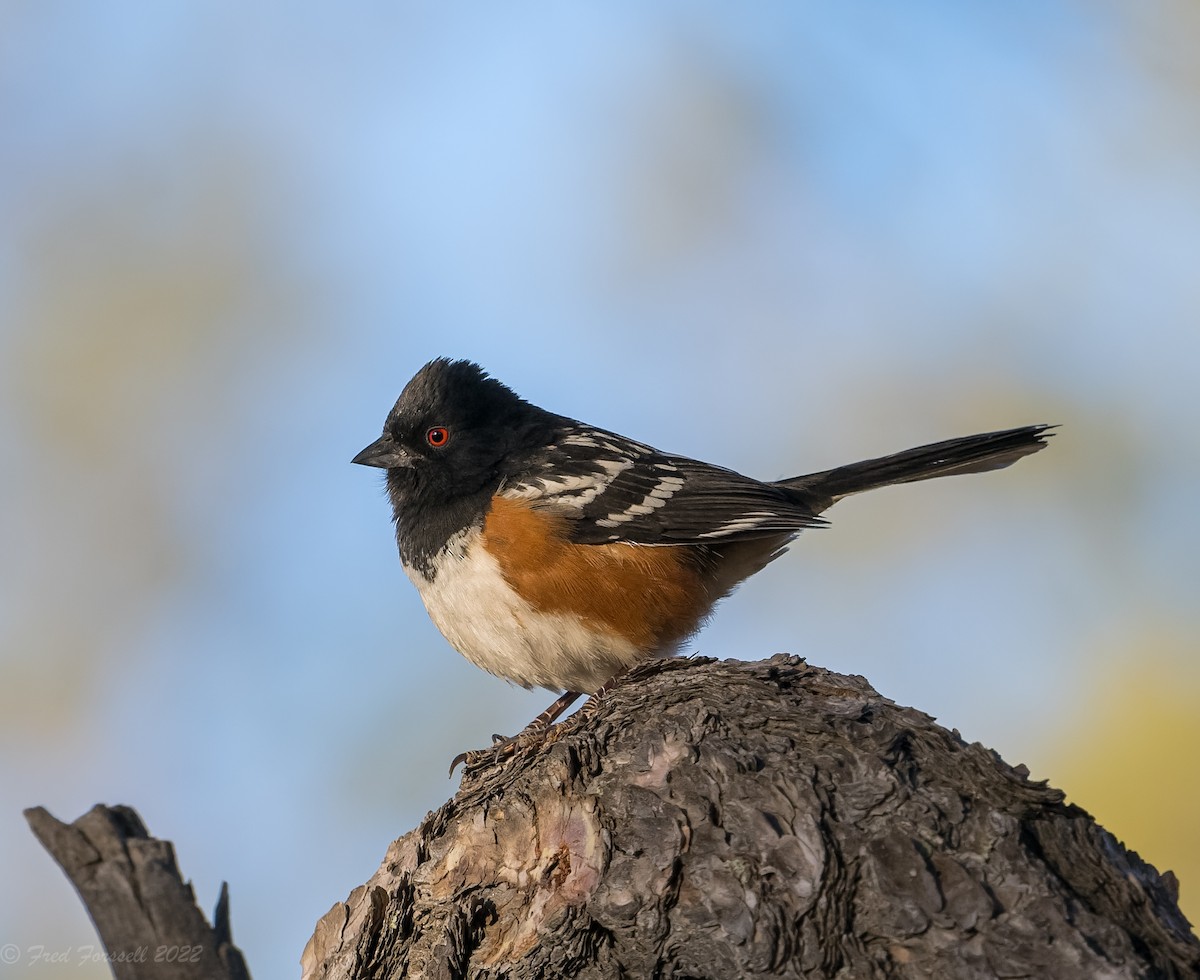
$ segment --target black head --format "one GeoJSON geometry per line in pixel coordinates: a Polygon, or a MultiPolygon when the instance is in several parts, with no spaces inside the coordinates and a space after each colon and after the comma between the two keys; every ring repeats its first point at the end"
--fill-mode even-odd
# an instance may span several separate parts
{"type": "Polygon", "coordinates": [[[382,436],[356,456],[352,462],[387,469],[389,489],[397,507],[417,499],[446,503],[494,490],[514,466],[519,464],[535,449],[551,441],[556,417],[527,403],[505,385],[489,376],[475,362],[439,358],[423,366],[405,387],[385,423],[382,436]]]}

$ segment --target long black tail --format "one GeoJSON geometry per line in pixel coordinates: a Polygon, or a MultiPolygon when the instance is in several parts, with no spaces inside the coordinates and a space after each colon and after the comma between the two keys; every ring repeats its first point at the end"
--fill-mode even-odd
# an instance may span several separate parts
{"type": "Polygon", "coordinates": [[[930,479],[945,476],[988,471],[1005,467],[1044,448],[1052,425],[1034,425],[1006,430],[956,438],[820,472],[778,481],[778,485],[801,493],[806,504],[819,514],[844,496],[889,485],[930,479]]]}

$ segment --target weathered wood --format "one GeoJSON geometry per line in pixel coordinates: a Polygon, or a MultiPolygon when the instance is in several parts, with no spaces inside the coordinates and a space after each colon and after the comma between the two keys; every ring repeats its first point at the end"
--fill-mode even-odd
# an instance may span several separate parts
{"type": "Polygon", "coordinates": [[[321,919],[302,959],[305,980],[375,977],[577,978],[894,977],[1194,978],[1200,975],[1200,946],[1178,908],[1173,876],[1161,876],[1055,791],[921,714],[880,697],[862,678],[838,675],[783,655],[761,664],[674,659],[645,666],[607,695],[596,712],[568,721],[553,744],[467,777],[457,796],[392,845],[378,873],[321,919]]]}
{"type": "Polygon", "coordinates": [[[232,942],[229,923],[227,886],[223,885],[211,927],[196,905],[191,885],[182,881],[171,842],[150,837],[137,813],[129,807],[99,805],[69,825],[61,822],[40,806],[24,812],[35,835],[72,881],[96,927],[116,980],[250,980],[242,954],[232,942]]]}

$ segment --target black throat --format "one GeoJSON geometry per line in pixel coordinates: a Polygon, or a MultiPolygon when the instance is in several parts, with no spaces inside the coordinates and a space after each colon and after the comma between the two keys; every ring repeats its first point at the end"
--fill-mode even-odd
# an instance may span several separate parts
{"type": "Polygon", "coordinates": [[[389,470],[387,478],[388,493],[392,506],[398,549],[402,562],[432,580],[436,573],[437,559],[445,550],[450,539],[461,532],[480,526],[490,506],[493,488],[485,487],[476,493],[446,499],[435,494],[410,470],[389,470]]]}

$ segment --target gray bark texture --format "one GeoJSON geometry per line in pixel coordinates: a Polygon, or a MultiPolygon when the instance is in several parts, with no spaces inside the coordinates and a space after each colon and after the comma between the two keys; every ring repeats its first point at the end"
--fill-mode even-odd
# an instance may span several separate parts
{"type": "Polygon", "coordinates": [[[676,659],[644,665],[603,697],[596,710],[567,720],[551,742],[465,776],[459,794],[391,846],[378,872],[322,918],[301,959],[305,980],[360,978],[815,978],[1050,978],[1054,980],[1200,977],[1200,945],[1178,908],[1175,879],[1147,865],[1062,795],[921,713],[881,698],[862,678],[835,674],[783,655],[761,663],[676,659]]]}
{"type": "Polygon", "coordinates": [[[182,881],[171,842],[150,837],[137,813],[128,807],[98,805],[71,824],[62,823],[40,806],[24,811],[32,831],[74,884],[108,953],[110,966],[117,980],[251,980],[241,953],[231,940],[227,889],[224,884],[211,927],[196,905],[191,885],[182,881]]]}

